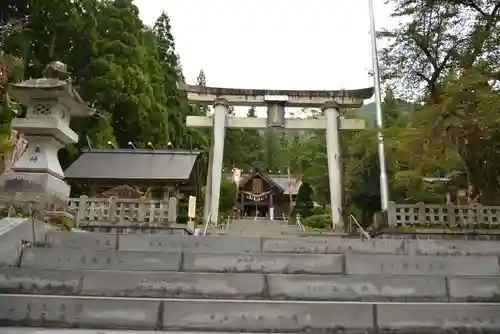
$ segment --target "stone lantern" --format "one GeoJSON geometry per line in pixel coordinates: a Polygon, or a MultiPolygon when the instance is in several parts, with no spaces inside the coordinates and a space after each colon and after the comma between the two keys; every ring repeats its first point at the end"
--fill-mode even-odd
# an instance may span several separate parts
{"type": "Polygon", "coordinates": [[[43,78],[27,80],[10,86],[11,93],[19,102],[27,107],[26,118],[15,118],[12,122],[12,129],[24,134],[28,142],[28,147],[22,156],[12,167],[12,171],[3,175],[0,180],[0,190],[3,194],[4,199],[14,204],[21,203],[44,203],[45,208],[51,210],[59,210],[66,207],[69,199],[70,187],[64,180],[64,174],[57,156],[58,150],[67,145],[78,141],[78,135],[69,127],[71,117],[84,117],[93,115],[94,110],[86,105],[79,95],[72,87],[66,65],[60,62],[52,62],[46,67],[43,78]]]}

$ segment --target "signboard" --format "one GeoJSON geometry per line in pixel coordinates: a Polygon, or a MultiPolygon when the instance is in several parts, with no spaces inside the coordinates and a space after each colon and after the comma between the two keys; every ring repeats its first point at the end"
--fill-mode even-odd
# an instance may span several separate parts
{"type": "Polygon", "coordinates": [[[196,197],[192,196],[189,196],[188,211],[188,217],[192,219],[195,218],[196,214],[196,197]]]}
{"type": "Polygon", "coordinates": [[[276,102],[272,103],[269,103],[267,111],[267,117],[268,127],[275,128],[284,128],[285,126],[285,103],[281,102],[276,102]]]}

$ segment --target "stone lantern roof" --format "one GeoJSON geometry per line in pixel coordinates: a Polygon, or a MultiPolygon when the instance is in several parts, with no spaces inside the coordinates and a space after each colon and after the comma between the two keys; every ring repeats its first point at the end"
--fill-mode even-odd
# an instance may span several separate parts
{"type": "Polygon", "coordinates": [[[22,105],[28,105],[32,104],[34,99],[57,99],[64,103],[67,107],[71,117],[84,117],[91,116],[96,110],[87,106],[78,93],[72,86],[67,69],[67,65],[57,61],[49,64],[45,69],[43,78],[30,79],[19,83],[10,85],[12,95],[16,97],[22,105]]]}

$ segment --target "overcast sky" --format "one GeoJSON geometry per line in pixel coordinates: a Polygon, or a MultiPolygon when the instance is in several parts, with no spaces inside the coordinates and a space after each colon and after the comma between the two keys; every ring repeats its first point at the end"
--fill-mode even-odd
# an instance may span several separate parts
{"type": "MultiPolygon", "coordinates": [[[[179,0],[173,1],[135,0],[144,22],[151,26],[162,11],[166,11],[171,19],[172,30],[188,84],[195,84],[199,70],[204,68],[208,86],[239,88],[294,89],[310,89],[327,90],[371,87],[374,81],[367,75],[371,68],[371,51],[368,0],[309,0],[305,1],[263,0],[242,1],[234,0],[179,0]]],[[[394,21],[389,18],[390,8],[383,0],[375,0],[376,22],[377,28],[394,26],[394,21]]]]}

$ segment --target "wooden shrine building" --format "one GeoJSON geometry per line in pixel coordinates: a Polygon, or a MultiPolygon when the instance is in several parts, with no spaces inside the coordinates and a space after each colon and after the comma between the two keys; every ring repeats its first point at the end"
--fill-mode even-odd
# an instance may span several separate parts
{"type": "Polygon", "coordinates": [[[284,215],[289,217],[291,205],[295,205],[295,201],[301,182],[294,178],[290,178],[286,175],[267,175],[259,171],[253,173],[242,175],[237,197],[236,206],[239,216],[244,217],[265,217],[279,219],[284,215]]]}
{"type": "Polygon", "coordinates": [[[193,151],[158,149],[94,149],[86,151],[71,165],[65,171],[66,181],[79,181],[87,186],[86,194],[90,197],[107,197],[116,196],[122,198],[138,198],[142,196],[153,199],[167,200],[171,197],[183,198],[189,195],[197,196],[200,191],[199,172],[199,152],[193,151]]]}

